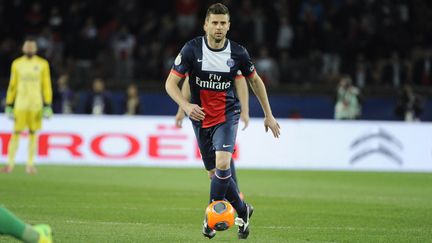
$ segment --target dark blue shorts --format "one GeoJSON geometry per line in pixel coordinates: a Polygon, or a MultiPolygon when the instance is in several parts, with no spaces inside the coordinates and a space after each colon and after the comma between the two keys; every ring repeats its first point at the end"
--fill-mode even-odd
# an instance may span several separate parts
{"type": "Polygon", "coordinates": [[[233,153],[236,139],[238,124],[239,116],[237,115],[232,117],[224,122],[208,128],[201,128],[198,124],[192,123],[204,164],[205,168],[209,171],[215,168],[215,151],[224,151],[233,153]]]}

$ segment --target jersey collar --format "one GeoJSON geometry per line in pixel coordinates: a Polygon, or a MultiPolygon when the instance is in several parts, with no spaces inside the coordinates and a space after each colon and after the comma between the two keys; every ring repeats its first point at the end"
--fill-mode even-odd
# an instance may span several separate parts
{"type": "Polygon", "coordinates": [[[218,49],[211,48],[208,43],[207,38],[206,36],[203,36],[204,40],[204,42],[207,48],[212,51],[215,52],[219,52],[225,50],[228,45],[229,40],[226,37],[224,45],[222,48],[218,49]]]}

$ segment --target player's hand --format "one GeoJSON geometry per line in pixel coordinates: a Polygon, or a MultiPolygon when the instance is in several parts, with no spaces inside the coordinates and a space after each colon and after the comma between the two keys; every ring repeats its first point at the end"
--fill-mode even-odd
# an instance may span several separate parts
{"type": "Polygon", "coordinates": [[[5,108],[5,112],[6,116],[10,119],[13,119],[14,117],[13,111],[13,107],[9,105],[8,104],[5,108]]]}
{"type": "Polygon", "coordinates": [[[275,138],[279,138],[280,134],[280,127],[278,123],[275,118],[271,115],[272,116],[267,116],[264,118],[264,122],[265,130],[267,133],[269,128],[272,132],[275,138]]]}
{"type": "Polygon", "coordinates": [[[182,128],[182,126],[183,120],[185,116],[185,112],[180,108],[179,108],[177,113],[175,117],[175,124],[177,128],[182,128]]]}
{"type": "Polygon", "coordinates": [[[47,105],[43,107],[43,117],[48,119],[52,117],[53,113],[51,106],[47,105]]]}
{"type": "Polygon", "coordinates": [[[197,121],[201,121],[204,120],[205,117],[204,108],[201,107],[196,104],[187,103],[189,104],[185,106],[187,107],[184,107],[184,110],[189,117],[193,120],[197,121]]]}
{"type": "Polygon", "coordinates": [[[240,120],[244,123],[244,127],[241,129],[244,130],[248,127],[249,121],[250,120],[249,113],[247,112],[241,112],[240,116],[240,120]]]}

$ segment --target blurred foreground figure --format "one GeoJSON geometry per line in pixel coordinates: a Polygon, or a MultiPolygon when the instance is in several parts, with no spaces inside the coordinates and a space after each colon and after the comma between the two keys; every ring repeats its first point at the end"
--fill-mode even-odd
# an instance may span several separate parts
{"type": "Polygon", "coordinates": [[[32,226],[24,222],[11,212],[4,207],[0,206],[0,236],[5,235],[11,236],[23,242],[30,243],[53,243],[52,235],[52,231],[50,226],[45,224],[34,225],[32,226]]]}

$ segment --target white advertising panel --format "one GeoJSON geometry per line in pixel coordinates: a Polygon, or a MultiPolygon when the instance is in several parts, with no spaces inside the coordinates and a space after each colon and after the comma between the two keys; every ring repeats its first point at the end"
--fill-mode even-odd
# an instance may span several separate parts
{"type": "MultiPolygon", "coordinates": [[[[351,170],[420,171],[432,171],[432,123],[414,123],[367,121],[298,120],[279,119],[283,135],[278,139],[273,138],[270,131],[265,133],[262,119],[251,119],[248,129],[243,132],[241,123],[238,131],[235,157],[237,166],[245,168],[351,170]]],[[[152,116],[111,116],[57,115],[50,120],[45,120],[43,128],[39,134],[37,157],[37,163],[44,164],[89,165],[127,165],[150,166],[186,166],[201,167],[202,165],[194,134],[189,121],[185,120],[183,129],[174,127],[174,117],[152,116]]],[[[0,120],[0,161],[5,162],[7,158],[7,146],[13,126],[13,122],[2,116],[0,120]]],[[[26,163],[27,135],[23,133],[16,159],[18,163],[26,163]]]]}

